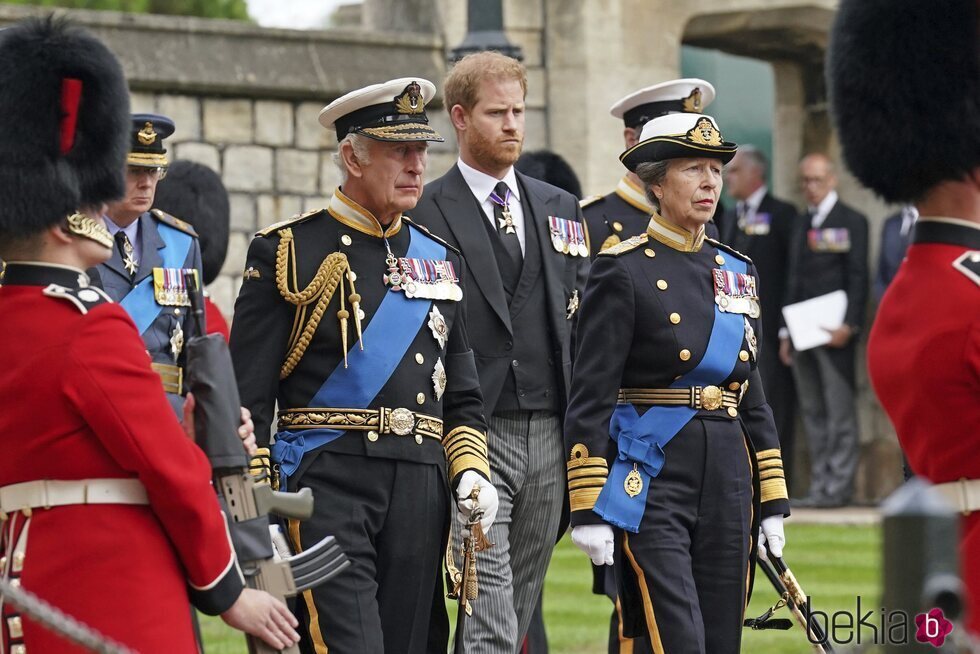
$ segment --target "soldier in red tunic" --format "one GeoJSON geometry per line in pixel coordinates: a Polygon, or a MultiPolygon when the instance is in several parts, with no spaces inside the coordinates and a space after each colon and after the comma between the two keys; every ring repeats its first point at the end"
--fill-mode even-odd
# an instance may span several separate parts
{"type": "Polygon", "coordinates": [[[905,261],[884,295],[868,343],[868,367],[876,393],[894,425],[912,471],[934,483],[964,516],[961,527],[961,567],[970,606],[967,627],[975,634],[980,633],[980,425],[980,37],[977,0],[950,0],[938,4],[913,0],[843,0],[837,17],[828,64],[834,112],[846,161],[859,180],[890,202],[914,202],[920,214],[905,261]]]}
{"type": "MultiPolygon", "coordinates": [[[[0,294],[4,336],[0,341],[0,452],[0,575],[11,584],[32,592],[114,640],[141,652],[196,653],[188,602],[280,648],[296,642],[295,622],[284,605],[263,592],[245,588],[213,487],[206,456],[185,436],[161,389],[132,319],[102,291],[89,286],[84,270],[110,257],[113,242],[100,219],[106,201],[122,196],[128,133],[128,93],[119,63],[101,42],[61,20],[29,20],[0,33],[0,255],[7,262],[0,294]]],[[[0,652],[84,652],[0,599],[0,652]]]]}

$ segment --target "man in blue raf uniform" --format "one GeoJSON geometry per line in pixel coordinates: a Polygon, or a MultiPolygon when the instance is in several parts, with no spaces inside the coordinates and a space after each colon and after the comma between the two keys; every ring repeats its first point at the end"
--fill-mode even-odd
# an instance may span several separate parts
{"type": "Polygon", "coordinates": [[[317,508],[311,520],[289,523],[288,530],[295,549],[333,534],[355,564],[296,603],[298,616],[305,626],[304,652],[426,652],[431,621],[436,620],[440,651],[447,650],[448,630],[440,573],[450,519],[451,487],[464,515],[474,509],[471,491],[479,488],[478,504],[484,511],[483,527],[488,529],[496,513],[497,493],[490,483],[483,401],[464,322],[462,262],[457,252],[402,215],[414,207],[421,193],[428,141],[444,140],[429,127],[424,108],[435,92],[434,84],[420,78],[402,78],[351,92],[328,105],[319,115],[322,126],[336,130],[339,146],[336,158],[343,181],[325,209],[309,212],[260,231],[250,245],[233,323],[230,343],[243,404],[252,410],[258,435],[267,434],[277,400],[279,411],[273,458],[288,489],[312,488],[317,508]]]}
{"type": "MultiPolygon", "coordinates": [[[[581,205],[593,245],[592,256],[634,235],[643,233],[655,209],[648,199],[639,178],[628,170],[613,192],[603,196],[591,196],[582,200],[581,205]]],[[[715,88],[708,82],[694,77],[665,82],[638,90],[617,101],[610,109],[610,115],[624,122],[623,136],[626,149],[636,145],[643,126],[656,117],[678,112],[701,113],[715,98],[715,88]]],[[[718,233],[713,221],[706,224],[707,236],[718,239],[718,233]]]]}
{"type": "Polygon", "coordinates": [[[654,651],[675,654],[737,654],[759,526],[772,553],[781,556],[784,541],[782,520],[789,509],[776,429],[760,383],[757,364],[761,326],[757,274],[749,258],[705,236],[703,227],[714,213],[722,185],[721,168],[734,155],[735,144],[724,141],[711,116],[684,112],[656,118],[645,125],[638,143],[620,158],[641,179],[657,209],[644,233],[614,246],[595,259],[580,311],[571,397],[564,427],[573,542],[597,564],[616,565],[625,637],[646,633],[654,651]]]}
{"type": "Polygon", "coordinates": [[[189,319],[190,293],[199,291],[201,281],[201,254],[196,234],[190,225],[158,209],[152,209],[157,182],[166,175],[168,160],[162,141],[174,132],[175,125],[168,117],[151,114],[133,114],[132,119],[130,152],[127,159],[126,194],[124,200],[109,204],[106,225],[113,237],[115,246],[111,259],[96,267],[95,281],[130,314],[142,336],[156,372],[160,375],[164,389],[178,417],[182,416],[184,390],[182,384],[185,357],[184,346],[188,339],[199,334],[197,321],[189,319]]]}

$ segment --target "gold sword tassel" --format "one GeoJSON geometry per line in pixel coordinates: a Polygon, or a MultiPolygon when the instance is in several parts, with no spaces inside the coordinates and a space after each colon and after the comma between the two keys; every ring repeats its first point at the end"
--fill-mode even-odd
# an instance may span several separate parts
{"type": "Polygon", "coordinates": [[[352,269],[348,266],[347,275],[351,291],[349,298],[354,316],[355,328],[357,334],[360,350],[364,349],[362,328],[360,304],[361,297],[356,291],[354,283],[356,279],[356,275],[352,269]]]}
{"type": "Polygon", "coordinates": [[[346,310],[343,289],[343,280],[341,279],[339,283],[341,287],[340,289],[340,303],[341,307],[337,314],[340,324],[340,331],[344,360],[344,364],[345,370],[348,366],[348,359],[347,355],[348,349],[348,324],[349,312],[346,310]]]}

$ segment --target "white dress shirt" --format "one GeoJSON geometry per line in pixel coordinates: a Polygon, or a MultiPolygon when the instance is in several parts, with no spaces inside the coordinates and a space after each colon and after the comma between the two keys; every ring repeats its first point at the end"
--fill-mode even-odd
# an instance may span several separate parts
{"type": "Polygon", "coordinates": [[[817,207],[808,206],[808,212],[815,211],[811,220],[811,229],[820,229],[827,216],[836,204],[839,198],[836,190],[831,190],[819,204],[817,207]]]}
{"type": "MultiPolygon", "coordinates": [[[[105,224],[111,235],[115,237],[116,233],[120,231],[124,232],[132,245],[134,250],[133,256],[137,262],[141,261],[142,247],[139,237],[139,233],[140,219],[138,218],[125,228],[116,225],[107,214],[104,218],[105,224]]],[[[124,253],[120,253],[120,257],[124,259],[124,253]]]]}
{"type": "Polygon", "coordinates": [[[482,208],[485,216],[495,230],[499,231],[499,227],[494,218],[493,204],[489,198],[495,187],[501,181],[505,182],[511,194],[509,209],[520,245],[522,253],[525,253],[525,221],[520,199],[520,190],[513,166],[510,167],[502,179],[497,179],[473,168],[458,158],[457,164],[466,183],[482,208]]]}

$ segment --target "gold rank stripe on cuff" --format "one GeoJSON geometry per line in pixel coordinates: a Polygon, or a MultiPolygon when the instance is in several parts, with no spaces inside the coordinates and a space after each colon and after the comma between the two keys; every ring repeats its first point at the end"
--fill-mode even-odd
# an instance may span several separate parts
{"type": "Polygon", "coordinates": [[[483,474],[489,480],[490,474],[486,436],[481,432],[468,426],[460,426],[449,432],[443,440],[447,460],[449,467],[449,479],[455,479],[457,475],[467,470],[474,470],[483,474]]]}
{"type": "Polygon", "coordinates": [[[573,446],[567,465],[568,484],[570,507],[571,511],[582,511],[591,510],[595,504],[608,476],[608,464],[604,457],[590,457],[588,449],[584,444],[579,443],[573,446]]]}
{"type": "Polygon", "coordinates": [[[760,478],[761,503],[775,500],[788,499],[788,495],[780,450],[774,448],[760,451],[756,453],[760,478]]]}

